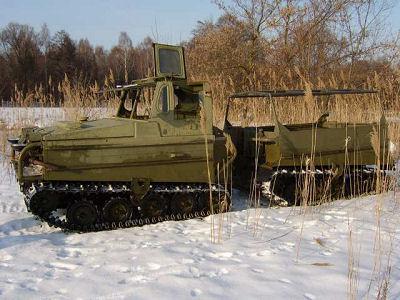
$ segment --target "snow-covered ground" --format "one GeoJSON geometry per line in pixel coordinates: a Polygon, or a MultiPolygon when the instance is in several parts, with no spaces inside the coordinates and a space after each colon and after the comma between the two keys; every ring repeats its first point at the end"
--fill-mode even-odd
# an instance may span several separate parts
{"type": "Polygon", "coordinates": [[[176,222],[167,222],[141,227],[85,234],[66,233],[43,224],[26,211],[22,197],[15,182],[3,166],[0,190],[0,299],[196,299],[344,299],[350,295],[362,298],[375,299],[379,291],[383,292],[385,280],[389,283],[388,299],[400,299],[399,197],[393,193],[337,202],[322,207],[314,208],[306,214],[299,214],[299,208],[268,208],[245,210],[246,195],[236,193],[234,197],[234,210],[223,217],[222,232],[218,233],[219,217],[214,217],[216,239],[221,238],[220,243],[211,243],[210,238],[212,217],[176,222]]]}
{"type": "MultiPolygon", "coordinates": [[[[26,211],[22,195],[6,164],[0,165],[0,299],[177,299],[344,299],[348,297],[375,299],[385,293],[385,283],[388,283],[388,299],[400,299],[400,226],[400,197],[393,192],[387,194],[334,202],[326,206],[310,208],[306,213],[301,213],[299,208],[274,208],[246,209],[246,195],[235,192],[233,211],[225,215],[222,223],[220,216],[176,222],[165,222],[148,226],[85,234],[66,233],[43,224],[26,211]],[[214,222],[214,239],[218,242],[211,242],[211,226],[214,222]]],[[[46,125],[58,120],[69,119],[71,112],[57,108],[47,109],[2,108],[0,112],[0,121],[11,128],[26,121],[26,125],[46,125]]]]}

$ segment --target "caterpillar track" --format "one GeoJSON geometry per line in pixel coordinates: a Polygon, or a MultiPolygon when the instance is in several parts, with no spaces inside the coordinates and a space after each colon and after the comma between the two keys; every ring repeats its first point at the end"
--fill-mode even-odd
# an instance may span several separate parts
{"type": "Polygon", "coordinates": [[[231,205],[229,196],[221,185],[212,185],[213,204],[211,208],[209,198],[210,192],[208,184],[186,185],[159,184],[150,186],[149,190],[141,201],[137,200],[129,186],[122,183],[97,184],[93,183],[78,184],[66,182],[58,182],[46,183],[42,182],[32,184],[25,192],[25,203],[29,211],[50,225],[66,231],[85,232],[109,230],[139,226],[172,220],[176,221],[207,216],[213,213],[225,212],[229,211],[231,205]]]}
{"type": "Polygon", "coordinates": [[[318,204],[325,199],[331,200],[353,196],[357,196],[373,192],[375,187],[376,173],[373,169],[363,168],[365,169],[354,169],[339,175],[329,169],[322,170],[310,171],[295,169],[284,169],[275,171],[272,175],[269,181],[269,190],[267,193],[277,196],[285,200],[288,205],[300,205],[302,202],[302,194],[305,186],[311,186],[304,196],[312,200],[309,204],[318,204]]]}

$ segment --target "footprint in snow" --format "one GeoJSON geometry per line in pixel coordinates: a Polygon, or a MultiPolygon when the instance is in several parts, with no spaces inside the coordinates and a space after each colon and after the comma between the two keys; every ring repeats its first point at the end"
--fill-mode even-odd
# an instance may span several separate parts
{"type": "Polygon", "coordinates": [[[252,256],[266,256],[271,254],[271,251],[269,250],[263,250],[258,252],[250,254],[252,256]]]}
{"type": "Polygon", "coordinates": [[[217,273],[218,277],[219,276],[225,275],[230,273],[229,272],[227,269],[223,268],[221,268],[217,273]]]}
{"type": "Polygon", "coordinates": [[[196,297],[201,295],[202,293],[203,292],[199,289],[195,288],[196,289],[192,289],[191,292],[191,296],[196,297]]]}
{"type": "Polygon", "coordinates": [[[13,256],[12,256],[5,252],[0,252],[0,262],[2,262],[9,261],[13,259],[13,256]]]}
{"type": "Polygon", "coordinates": [[[189,271],[192,275],[195,278],[199,278],[201,274],[200,273],[199,269],[193,266],[192,265],[189,269],[189,271]]]}
{"type": "Polygon", "coordinates": [[[220,277],[223,275],[225,275],[229,273],[229,271],[227,269],[223,268],[222,269],[214,271],[208,272],[204,274],[201,274],[209,278],[220,277]]]}
{"type": "Polygon", "coordinates": [[[309,293],[305,293],[304,296],[306,299],[311,300],[312,300],[316,299],[316,295],[315,297],[314,295],[309,293]]]}
{"type": "Polygon", "coordinates": [[[285,218],[274,217],[273,220],[278,222],[282,224],[286,224],[284,223],[290,224],[293,222],[289,220],[288,220],[285,218]]]}
{"type": "Polygon", "coordinates": [[[101,265],[97,264],[91,266],[92,269],[96,269],[101,267],[101,265]]]}
{"type": "Polygon", "coordinates": [[[67,294],[67,290],[62,288],[60,289],[55,293],[62,295],[63,295],[67,294]]]}
{"type": "Polygon", "coordinates": [[[57,256],[61,258],[66,258],[77,257],[81,256],[82,252],[77,249],[71,248],[62,248],[58,251],[57,256]]]}
{"type": "Polygon", "coordinates": [[[162,267],[158,264],[154,263],[147,263],[147,265],[148,269],[152,271],[158,270],[162,267]]]}
{"type": "Polygon", "coordinates": [[[182,264],[191,264],[195,262],[193,259],[189,259],[183,258],[181,261],[182,264]]]}
{"type": "Polygon", "coordinates": [[[355,217],[343,216],[336,216],[334,217],[338,220],[344,220],[353,221],[357,219],[355,217]]]}
{"type": "Polygon", "coordinates": [[[303,227],[305,228],[314,227],[316,225],[317,221],[315,220],[311,220],[309,221],[304,221],[303,223],[303,227]]]}
{"type": "Polygon", "coordinates": [[[2,208],[0,210],[1,213],[11,213],[22,212],[25,210],[19,205],[14,205],[4,204],[3,202],[2,208]]]}
{"type": "Polygon", "coordinates": [[[34,273],[33,272],[37,271],[37,267],[29,267],[22,270],[24,272],[34,273]]]}
{"type": "Polygon", "coordinates": [[[24,282],[20,284],[20,287],[26,289],[30,291],[39,291],[39,289],[34,283],[28,282],[24,282]]]}
{"type": "Polygon", "coordinates": [[[264,228],[269,229],[275,229],[276,227],[276,226],[269,224],[264,224],[264,228]]]}
{"type": "Polygon", "coordinates": [[[149,242],[143,242],[140,244],[140,248],[160,248],[162,247],[159,243],[155,242],[151,242],[147,241],[149,242]]]}
{"type": "Polygon", "coordinates": [[[264,270],[255,268],[253,268],[252,271],[256,273],[264,273],[264,270]]]}
{"type": "Polygon", "coordinates": [[[294,247],[295,247],[295,243],[289,242],[285,242],[287,243],[281,243],[278,247],[279,250],[287,251],[288,252],[292,252],[294,247]]]}
{"type": "Polygon", "coordinates": [[[322,255],[327,256],[331,256],[332,254],[332,252],[330,251],[325,251],[321,252],[322,255]]]}
{"type": "Polygon", "coordinates": [[[56,271],[55,269],[51,269],[47,271],[43,274],[48,278],[51,279],[55,279],[59,277],[56,275],[56,271]]]}
{"type": "Polygon", "coordinates": [[[124,279],[118,282],[120,284],[137,283],[146,283],[150,281],[151,279],[148,277],[141,275],[135,275],[126,279],[124,279]]]}
{"type": "MultiPolygon", "coordinates": [[[[82,241],[80,236],[76,237],[77,236],[69,235],[71,236],[67,236],[67,237],[64,241],[65,244],[71,246],[79,246],[83,245],[82,241]]],[[[91,239],[90,242],[92,244],[97,244],[101,241],[96,239],[91,239]]]]}
{"type": "Polygon", "coordinates": [[[48,266],[50,268],[54,268],[62,270],[70,271],[76,269],[77,267],[77,265],[64,263],[60,262],[52,262],[54,263],[49,263],[48,266]]]}
{"type": "Polygon", "coordinates": [[[348,212],[344,210],[342,211],[333,211],[333,214],[340,215],[347,215],[348,213],[348,212]]]}
{"type": "Polygon", "coordinates": [[[233,255],[233,253],[229,252],[220,252],[212,253],[214,252],[210,252],[205,255],[205,256],[216,259],[221,260],[229,260],[233,255]]]}
{"type": "Polygon", "coordinates": [[[118,272],[123,273],[128,273],[130,272],[130,268],[124,266],[120,266],[118,269],[118,272]]]}
{"type": "Polygon", "coordinates": [[[288,284],[291,284],[293,282],[291,280],[284,278],[283,278],[279,280],[280,282],[288,284]]]}
{"type": "Polygon", "coordinates": [[[224,275],[229,274],[229,271],[225,268],[221,268],[221,269],[205,273],[199,272],[201,271],[197,268],[193,266],[192,265],[189,269],[189,271],[192,275],[194,278],[198,278],[204,276],[209,278],[220,277],[224,275]]]}

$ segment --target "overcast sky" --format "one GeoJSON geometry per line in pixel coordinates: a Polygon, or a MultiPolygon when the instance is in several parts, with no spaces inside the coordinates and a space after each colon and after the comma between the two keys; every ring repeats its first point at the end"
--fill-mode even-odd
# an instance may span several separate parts
{"type": "MultiPolygon", "coordinates": [[[[112,0],[0,0],[0,27],[4,27],[10,22],[15,22],[32,25],[38,31],[43,23],[47,23],[51,33],[64,29],[76,40],[87,37],[93,45],[102,45],[109,48],[118,42],[118,36],[121,31],[126,31],[135,44],[148,35],[159,42],[168,43],[178,43],[189,38],[198,21],[209,19],[216,20],[221,13],[210,0],[112,0]]],[[[392,12],[389,20],[394,33],[400,29],[400,2],[392,12]]]]}

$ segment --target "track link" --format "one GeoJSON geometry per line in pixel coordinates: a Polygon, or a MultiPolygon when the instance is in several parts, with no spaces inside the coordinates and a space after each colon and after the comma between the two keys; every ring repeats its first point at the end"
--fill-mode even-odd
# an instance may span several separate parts
{"type": "MultiPolygon", "coordinates": [[[[102,220],[91,225],[83,226],[71,222],[56,213],[58,209],[65,209],[65,199],[77,199],[77,201],[96,198],[111,199],[114,197],[119,197],[128,198],[132,197],[132,192],[128,185],[118,183],[100,184],[92,184],[90,183],[80,184],[64,182],[42,182],[32,184],[25,194],[25,202],[28,210],[50,225],[66,231],[85,232],[111,230],[119,228],[126,228],[151,224],[166,221],[176,221],[207,216],[211,214],[211,209],[200,209],[188,214],[165,214],[161,216],[153,217],[148,217],[142,214],[139,207],[137,213],[132,214],[131,218],[123,222],[105,222],[102,220]],[[59,204],[64,201],[64,206],[59,204]],[[53,207],[51,203],[57,203],[53,207]]],[[[177,194],[190,193],[196,197],[198,202],[200,197],[209,195],[210,190],[208,184],[185,185],[157,184],[150,186],[148,193],[153,193],[157,195],[171,197],[177,194]]],[[[224,194],[225,191],[221,185],[212,185],[212,191],[213,195],[224,194]]],[[[227,193],[228,203],[228,212],[230,207],[230,197],[227,193]]]]}
{"type": "Polygon", "coordinates": [[[268,183],[269,191],[266,192],[283,199],[290,205],[301,205],[301,198],[300,194],[303,190],[305,185],[309,184],[309,188],[314,189],[310,191],[315,195],[309,197],[314,198],[313,202],[308,204],[318,204],[321,200],[326,199],[334,200],[343,197],[347,198],[364,194],[368,194],[374,191],[374,183],[376,179],[375,170],[365,168],[351,170],[343,174],[337,175],[330,169],[310,171],[309,170],[283,169],[275,171],[268,183]]]}

